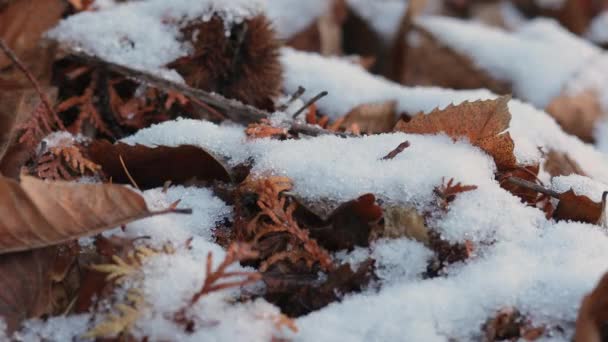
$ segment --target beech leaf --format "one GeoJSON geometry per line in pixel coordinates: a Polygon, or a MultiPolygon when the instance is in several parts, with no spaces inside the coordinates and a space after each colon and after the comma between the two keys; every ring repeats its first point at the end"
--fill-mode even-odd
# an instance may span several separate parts
{"type": "Polygon", "coordinates": [[[149,211],[143,198],[138,194],[124,186],[109,184],[77,184],[60,181],[54,182],[46,182],[30,176],[23,176],[20,183],[5,177],[0,177],[0,254],[37,248],[56,244],[80,237],[93,235],[132,221],[150,216],[176,211],[170,210],[155,212],[149,211]]]}
{"type": "Polygon", "coordinates": [[[499,169],[508,169],[516,166],[516,160],[513,153],[514,145],[509,133],[504,131],[508,129],[511,118],[511,115],[507,106],[510,96],[504,96],[491,100],[482,100],[471,102],[466,101],[457,105],[451,105],[443,109],[436,109],[428,114],[420,113],[407,122],[403,120],[399,121],[395,127],[394,131],[417,134],[433,134],[443,132],[454,139],[467,138],[471,143],[485,151],[493,157],[499,169]]]}

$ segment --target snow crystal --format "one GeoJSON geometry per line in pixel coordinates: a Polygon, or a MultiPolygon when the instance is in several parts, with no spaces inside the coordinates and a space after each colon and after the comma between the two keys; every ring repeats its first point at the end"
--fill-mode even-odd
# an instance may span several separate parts
{"type": "Polygon", "coordinates": [[[30,342],[45,341],[67,341],[78,340],[80,336],[86,333],[90,327],[90,314],[77,314],[79,315],[61,316],[56,316],[48,318],[47,320],[33,319],[25,321],[21,330],[14,333],[13,338],[16,341],[30,342]]]}
{"type": "Polygon", "coordinates": [[[347,4],[354,12],[368,23],[374,31],[376,31],[387,43],[393,40],[399,26],[402,16],[404,15],[408,5],[409,0],[379,0],[375,1],[363,0],[347,0],[347,4]]]}
{"type": "Polygon", "coordinates": [[[308,0],[304,1],[298,0],[267,0],[265,13],[272,21],[281,39],[288,39],[303,31],[313,24],[317,18],[327,13],[328,9],[332,1],[322,0],[308,0]]]}
{"type": "Polygon", "coordinates": [[[412,280],[420,277],[426,270],[429,261],[433,254],[430,250],[425,247],[420,243],[406,238],[401,238],[397,239],[382,239],[374,242],[371,247],[372,251],[371,256],[376,261],[375,265],[376,269],[375,273],[383,283],[392,284],[408,280],[412,280]]]}
{"type": "MultiPolygon", "coordinates": [[[[161,246],[167,242],[174,242],[183,245],[189,238],[196,237],[212,241],[212,229],[216,227],[216,224],[232,214],[232,209],[218,198],[214,196],[210,190],[203,188],[172,186],[164,194],[161,189],[146,190],[143,194],[146,203],[151,210],[160,210],[167,209],[173,202],[180,200],[178,208],[192,208],[192,214],[169,214],[152,217],[136,221],[127,225],[125,234],[130,237],[148,236],[151,238],[145,242],[161,246]]],[[[113,231],[107,234],[116,234],[119,232],[113,231]]]]}
{"type": "MultiPolygon", "coordinates": [[[[500,242],[495,245],[491,255],[472,261],[447,278],[437,278],[421,281],[397,282],[390,286],[386,286],[378,293],[366,293],[346,298],[343,302],[333,304],[324,309],[310,314],[297,320],[300,332],[291,336],[297,341],[333,341],[340,339],[352,341],[385,340],[438,341],[480,339],[481,325],[499,309],[506,306],[514,306],[533,317],[535,323],[549,322],[567,327],[574,321],[580,299],[595,283],[608,267],[608,239],[603,233],[589,225],[569,223],[560,223],[544,231],[537,231],[535,237],[517,244],[500,242]]],[[[568,340],[564,337],[558,340],[568,340]]]]}
{"type": "Polygon", "coordinates": [[[431,33],[441,42],[457,52],[470,57],[477,66],[497,79],[512,83],[514,93],[519,97],[541,108],[545,108],[554,97],[558,96],[569,80],[593,57],[600,54],[600,50],[562,28],[557,22],[549,19],[534,19],[515,32],[511,33],[477,23],[444,17],[418,17],[415,23],[431,33]],[[560,58],[554,58],[557,52],[560,58]]]}
{"type": "Polygon", "coordinates": [[[138,131],[133,135],[125,138],[121,141],[128,144],[141,144],[152,147],[157,146],[166,146],[195,145],[212,152],[222,157],[227,158],[232,165],[245,161],[248,155],[243,143],[246,138],[242,127],[234,125],[223,125],[219,126],[210,122],[190,119],[176,119],[178,120],[154,125],[150,127],[138,131]]]}
{"type": "Polygon", "coordinates": [[[608,185],[585,176],[573,174],[568,176],[560,176],[552,178],[551,189],[562,194],[572,189],[576,195],[583,195],[588,197],[595,202],[601,202],[603,192],[608,191],[608,185]]]}
{"type": "Polygon", "coordinates": [[[48,37],[96,56],[105,60],[137,69],[148,71],[173,80],[182,80],[175,72],[163,67],[178,58],[187,55],[191,48],[188,44],[180,41],[179,23],[200,18],[208,21],[214,14],[220,16],[228,27],[232,24],[261,13],[263,7],[261,2],[257,0],[177,0],[169,2],[164,0],[149,0],[124,3],[119,5],[105,7],[97,11],[85,11],[62,20],[55,28],[48,32],[48,37]]]}

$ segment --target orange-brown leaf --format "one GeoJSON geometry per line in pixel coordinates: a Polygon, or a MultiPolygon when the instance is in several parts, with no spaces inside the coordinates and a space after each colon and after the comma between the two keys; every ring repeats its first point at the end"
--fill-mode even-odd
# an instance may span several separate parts
{"type": "Polygon", "coordinates": [[[576,195],[573,190],[570,190],[560,195],[559,202],[554,213],[554,218],[557,220],[570,220],[596,224],[600,221],[603,211],[603,207],[602,203],[596,203],[586,196],[582,195],[576,195]]]}
{"type": "Polygon", "coordinates": [[[509,128],[511,115],[507,106],[510,96],[503,96],[493,100],[481,100],[473,102],[467,102],[457,105],[451,105],[443,109],[436,109],[427,115],[421,113],[412,118],[409,122],[399,121],[394,130],[408,133],[421,134],[433,134],[443,132],[454,139],[467,138],[472,144],[481,148],[493,157],[499,169],[513,168],[517,163],[513,153],[514,145],[509,133],[503,132],[509,128]]]}
{"type": "Polygon", "coordinates": [[[576,322],[576,329],[574,339],[575,342],[598,342],[602,341],[601,334],[601,329],[608,320],[608,272],[602,278],[592,292],[586,295],[583,299],[576,322]]]}
{"type": "Polygon", "coordinates": [[[397,119],[396,110],[396,101],[388,101],[386,102],[362,104],[352,109],[345,117],[342,126],[347,128],[355,124],[360,128],[361,132],[372,134],[390,132],[395,125],[397,119]]]}

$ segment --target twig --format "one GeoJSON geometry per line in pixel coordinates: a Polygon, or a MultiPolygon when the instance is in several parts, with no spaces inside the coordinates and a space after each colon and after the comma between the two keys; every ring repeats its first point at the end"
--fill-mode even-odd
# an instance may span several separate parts
{"type": "Polygon", "coordinates": [[[219,119],[224,119],[227,117],[216,110],[212,107],[208,105],[204,102],[195,97],[191,97],[190,100],[191,101],[195,104],[199,106],[211,114],[215,116],[219,119]]]}
{"type": "Polygon", "coordinates": [[[123,159],[121,155],[119,155],[119,160],[128,178],[132,184],[137,190],[141,191],[140,187],[138,185],[133,178],[127,168],[123,159]]]}
{"type": "Polygon", "coordinates": [[[404,150],[410,146],[410,142],[409,141],[405,141],[401,143],[394,149],[382,158],[380,159],[384,160],[388,160],[392,159],[402,152],[404,150]]]}
{"type": "Polygon", "coordinates": [[[22,71],[34,87],[44,105],[49,112],[53,117],[57,125],[61,130],[66,130],[62,122],[57,114],[53,109],[47,96],[42,90],[41,86],[36,79],[27,68],[23,63],[16,55],[12,49],[7,46],[3,39],[0,39],[0,47],[8,58],[16,65],[18,69],[22,71]]]}
{"type": "Polygon", "coordinates": [[[548,189],[536,184],[520,178],[516,177],[510,177],[505,180],[515,185],[523,187],[532,190],[536,191],[555,198],[559,198],[561,194],[555,191],[548,189]]]}
{"type": "Polygon", "coordinates": [[[318,101],[320,99],[328,95],[328,92],[326,91],[322,91],[322,92],[318,94],[305,103],[299,110],[294,113],[292,117],[295,119],[296,117],[314,103],[318,101]]]}
{"type": "Polygon", "coordinates": [[[356,135],[344,132],[336,132],[324,129],[318,126],[308,124],[298,123],[294,122],[291,127],[290,130],[295,133],[299,133],[311,136],[330,135],[334,135],[345,138],[350,137],[356,137],[356,135]]]}
{"type": "Polygon", "coordinates": [[[282,105],[277,108],[279,111],[283,111],[287,109],[291,104],[302,96],[305,92],[306,91],[304,87],[298,85],[298,89],[292,94],[290,98],[286,103],[282,105]]]}
{"type": "Polygon", "coordinates": [[[269,116],[268,112],[262,110],[249,105],[244,104],[234,99],[228,99],[218,94],[211,93],[169,80],[157,76],[149,72],[133,69],[129,67],[106,61],[82,52],[67,48],[67,50],[74,58],[79,59],[88,64],[105,66],[110,71],[120,74],[137,82],[146,84],[152,87],[160,89],[166,92],[173,91],[180,93],[192,99],[196,99],[209,105],[219,109],[230,119],[236,122],[245,124],[258,121],[269,116]]]}

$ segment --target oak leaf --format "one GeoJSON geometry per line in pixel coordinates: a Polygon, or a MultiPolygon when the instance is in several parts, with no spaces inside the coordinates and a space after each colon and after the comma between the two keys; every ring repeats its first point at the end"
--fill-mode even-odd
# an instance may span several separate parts
{"type": "Polygon", "coordinates": [[[493,157],[498,169],[509,169],[516,166],[516,159],[513,153],[514,149],[514,143],[509,133],[504,131],[508,129],[511,117],[507,104],[511,96],[503,96],[492,100],[480,100],[472,102],[466,101],[458,105],[451,105],[443,109],[436,109],[428,114],[420,113],[407,122],[403,120],[399,121],[395,127],[394,131],[417,134],[427,134],[444,133],[455,139],[466,138],[474,145],[482,149],[493,157]]]}
{"type": "Polygon", "coordinates": [[[57,244],[77,238],[96,234],[108,229],[139,219],[163,213],[176,212],[175,209],[153,212],[148,209],[143,198],[138,194],[123,186],[110,184],[77,184],[59,181],[55,182],[47,182],[28,176],[23,176],[20,183],[4,177],[0,177],[0,254],[37,248],[57,244]]]}

